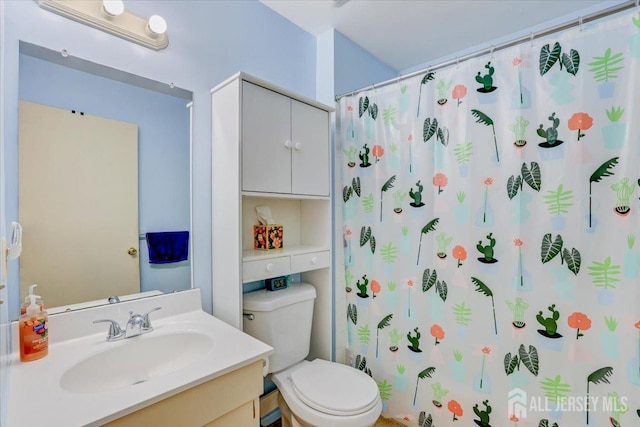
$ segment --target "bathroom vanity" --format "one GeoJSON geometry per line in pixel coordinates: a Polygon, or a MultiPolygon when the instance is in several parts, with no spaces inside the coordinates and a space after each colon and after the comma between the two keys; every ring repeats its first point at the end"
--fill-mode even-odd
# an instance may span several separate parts
{"type": "MultiPolygon", "coordinates": [[[[259,397],[263,390],[263,361],[273,352],[270,347],[202,311],[200,291],[195,289],[171,294],[152,297],[51,316],[49,322],[49,356],[33,362],[21,363],[17,353],[12,354],[12,374],[9,388],[8,425],[17,427],[34,425],[33,412],[45,414],[44,424],[52,426],[194,426],[237,426],[258,427],[260,418],[259,397]],[[153,330],[145,334],[110,342],[106,341],[108,325],[102,323],[94,324],[93,320],[112,319],[123,325],[130,316],[128,312],[145,313],[157,307],[163,308],[150,314],[153,330]]],[[[17,323],[13,323],[13,349],[17,349],[17,323]]]]}
{"type": "Polygon", "coordinates": [[[125,416],[104,425],[109,427],[166,426],[198,426],[215,427],[234,426],[259,427],[260,420],[259,396],[262,392],[262,362],[258,361],[189,389],[125,416]]]}

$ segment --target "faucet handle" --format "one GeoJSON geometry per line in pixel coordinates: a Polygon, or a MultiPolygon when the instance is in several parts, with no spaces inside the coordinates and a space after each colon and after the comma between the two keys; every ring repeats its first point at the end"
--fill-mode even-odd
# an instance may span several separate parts
{"type": "Polygon", "coordinates": [[[108,334],[106,340],[109,341],[115,341],[120,339],[124,337],[125,333],[117,322],[113,320],[109,319],[99,319],[92,322],[95,323],[110,323],[108,334]]]}
{"type": "Polygon", "coordinates": [[[143,320],[142,329],[145,330],[152,330],[151,322],[150,321],[149,314],[155,311],[162,309],[162,307],[155,307],[142,315],[143,320]]]}

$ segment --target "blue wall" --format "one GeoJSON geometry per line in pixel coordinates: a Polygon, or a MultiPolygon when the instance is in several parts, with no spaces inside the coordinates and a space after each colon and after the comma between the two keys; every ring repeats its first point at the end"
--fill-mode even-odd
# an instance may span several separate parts
{"type": "Polygon", "coordinates": [[[340,95],[352,91],[396,77],[398,73],[396,70],[382,62],[338,31],[334,31],[334,52],[335,94],[340,95]]]}
{"type": "MultiPolygon", "coordinates": [[[[89,114],[137,124],[139,137],[139,229],[141,233],[154,231],[189,230],[189,112],[184,99],[145,89],[83,72],[29,56],[20,54],[19,99],[66,109],[74,109],[89,114]]],[[[177,263],[161,269],[150,267],[145,241],[140,241],[141,291],[156,289],[168,291],[175,289],[188,289],[190,285],[190,271],[188,263],[177,263]]],[[[6,195],[6,213],[11,218],[18,218],[18,174],[16,162],[7,158],[6,195]]],[[[13,297],[10,306],[10,318],[17,318],[19,306],[13,297]]],[[[17,280],[17,268],[11,271],[11,281],[17,280]]]]}
{"type": "MultiPolygon", "coordinates": [[[[17,141],[19,68],[18,40],[24,41],[58,51],[65,48],[71,55],[161,82],[172,83],[194,93],[193,126],[193,245],[194,283],[202,292],[203,308],[211,312],[211,112],[210,89],[234,73],[241,70],[311,98],[315,98],[316,70],[316,39],[278,14],[255,0],[239,1],[190,1],[168,0],[151,2],[127,2],[126,6],[133,12],[141,16],[160,14],[167,20],[170,43],[167,49],[157,52],[131,43],[41,9],[35,1],[18,1],[4,2],[2,51],[4,58],[2,102],[5,122],[2,130],[7,158],[16,158],[15,147],[17,141]]],[[[17,300],[17,283],[11,281],[9,298],[17,300]]],[[[10,270],[18,269],[17,262],[11,261],[10,270]]],[[[5,221],[9,222],[17,218],[7,215],[5,221]]]]}

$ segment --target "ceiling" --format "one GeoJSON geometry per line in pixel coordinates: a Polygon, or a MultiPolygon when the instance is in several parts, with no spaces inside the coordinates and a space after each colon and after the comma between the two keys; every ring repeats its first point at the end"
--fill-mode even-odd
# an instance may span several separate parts
{"type": "Polygon", "coordinates": [[[563,18],[557,24],[576,18],[580,12],[590,13],[599,8],[621,3],[620,1],[566,0],[259,0],[264,4],[313,35],[317,36],[334,28],[383,62],[400,72],[481,45],[527,30],[540,31],[551,26],[553,22],[563,18]]]}

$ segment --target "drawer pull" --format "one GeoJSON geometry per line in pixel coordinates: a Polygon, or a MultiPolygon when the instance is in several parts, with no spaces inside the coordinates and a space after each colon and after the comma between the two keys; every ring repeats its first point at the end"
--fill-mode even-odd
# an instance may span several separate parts
{"type": "Polygon", "coordinates": [[[311,264],[315,265],[317,262],[317,257],[315,256],[311,258],[311,264]]]}
{"type": "Polygon", "coordinates": [[[290,140],[286,140],[284,143],[285,148],[290,149],[292,146],[292,142],[290,140]]]}
{"type": "Polygon", "coordinates": [[[272,272],[273,270],[274,265],[273,263],[269,263],[266,267],[266,271],[268,272],[272,272]]]}
{"type": "Polygon", "coordinates": [[[296,142],[294,145],[295,150],[300,151],[302,148],[302,144],[300,142],[296,142]]]}

